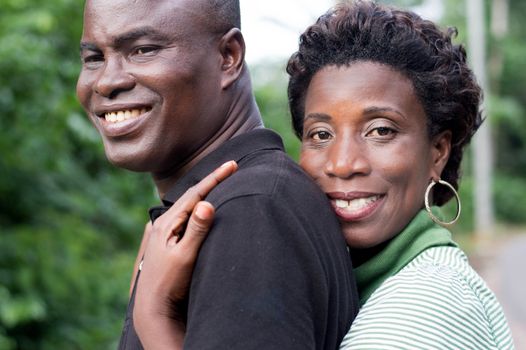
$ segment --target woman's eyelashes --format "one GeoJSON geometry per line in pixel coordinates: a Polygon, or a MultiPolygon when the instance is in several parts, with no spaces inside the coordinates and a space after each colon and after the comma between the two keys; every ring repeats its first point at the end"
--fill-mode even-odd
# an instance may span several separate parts
{"type": "MultiPolygon", "coordinates": [[[[399,130],[391,126],[374,126],[367,129],[364,134],[365,138],[370,138],[389,139],[395,137],[399,130]]],[[[336,136],[333,132],[326,129],[321,129],[317,128],[307,132],[307,140],[318,142],[325,142],[331,140],[336,136]]]]}
{"type": "Polygon", "coordinates": [[[331,139],[332,138],[332,134],[329,132],[325,130],[315,130],[317,131],[313,131],[310,135],[310,139],[311,138],[315,141],[319,142],[323,142],[331,139]]]}
{"type": "Polygon", "coordinates": [[[303,140],[302,142],[306,145],[317,146],[323,146],[329,142],[334,138],[334,133],[329,128],[325,127],[321,127],[308,127],[304,133],[303,140]]]}
{"type": "Polygon", "coordinates": [[[383,138],[389,138],[394,137],[397,132],[396,130],[388,126],[379,126],[373,128],[366,133],[367,138],[368,137],[383,138]]]}
{"type": "Polygon", "coordinates": [[[395,138],[401,131],[400,124],[391,118],[383,116],[375,118],[365,125],[363,134],[365,138],[369,138],[373,140],[382,142],[389,141],[395,138]]]}
{"type": "Polygon", "coordinates": [[[355,140],[361,139],[364,142],[385,143],[394,140],[401,131],[400,124],[390,118],[384,116],[371,119],[365,118],[353,122],[350,118],[343,117],[343,121],[339,121],[335,117],[332,123],[306,123],[305,130],[303,138],[303,142],[315,146],[321,147],[330,144],[336,139],[343,137],[354,137],[352,135],[356,135],[355,140]]]}

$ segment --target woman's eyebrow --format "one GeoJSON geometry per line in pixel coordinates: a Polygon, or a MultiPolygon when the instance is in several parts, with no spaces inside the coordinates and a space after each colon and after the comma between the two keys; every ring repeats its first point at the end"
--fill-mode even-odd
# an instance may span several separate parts
{"type": "Polygon", "coordinates": [[[368,107],[363,110],[363,114],[372,114],[382,112],[391,112],[395,113],[399,115],[403,118],[406,119],[406,116],[401,113],[401,112],[394,108],[388,107],[384,107],[370,106],[372,107],[368,107]]]}
{"type": "Polygon", "coordinates": [[[331,120],[332,119],[331,116],[328,115],[323,113],[310,113],[304,118],[304,122],[308,120],[312,119],[315,121],[320,121],[327,122],[331,120]]]}

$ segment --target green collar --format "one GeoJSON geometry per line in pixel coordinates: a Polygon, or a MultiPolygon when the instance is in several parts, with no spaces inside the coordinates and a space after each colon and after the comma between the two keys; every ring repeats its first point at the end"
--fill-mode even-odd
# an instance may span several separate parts
{"type": "Polygon", "coordinates": [[[392,239],[383,250],[379,252],[376,256],[354,269],[356,279],[360,298],[360,304],[362,307],[374,291],[388,278],[397,273],[423,251],[431,247],[444,246],[457,246],[451,237],[451,233],[446,229],[433,222],[430,218],[425,210],[421,210],[403,231],[392,239]]]}

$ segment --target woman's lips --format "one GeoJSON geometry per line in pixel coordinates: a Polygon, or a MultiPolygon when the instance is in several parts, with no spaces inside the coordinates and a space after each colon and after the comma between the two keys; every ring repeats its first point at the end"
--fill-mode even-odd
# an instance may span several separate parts
{"type": "Polygon", "coordinates": [[[339,218],[345,221],[358,221],[367,217],[373,213],[383,201],[385,197],[385,195],[360,193],[328,193],[332,207],[339,218]]]}

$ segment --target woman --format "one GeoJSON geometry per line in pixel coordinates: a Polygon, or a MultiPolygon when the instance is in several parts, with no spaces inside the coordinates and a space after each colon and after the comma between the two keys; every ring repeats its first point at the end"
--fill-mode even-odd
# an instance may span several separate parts
{"type": "MultiPolygon", "coordinates": [[[[287,67],[290,78],[288,93],[294,129],[302,142],[300,164],[327,194],[340,221],[343,234],[352,252],[362,308],[341,346],[346,349],[381,348],[450,348],[503,349],[513,348],[510,332],[501,309],[493,294],[469,265],[464,254],[451,239],[450,233],[435,222],[442,222],[427,204],[442,205],[455,197],[460,214],[460,201],[457,194],[460,166],[464,148],[481,123],[479,108],[481,91],[467,65],[464,47],[450,43],[455,30],[444,33],[434,24],[411,13],[367,2],[340,4],[323,16],[301,36],[299,51],[292,56],[287,67]]],[[[179,280],[171,279],[171,287],[164,293],[177,299],[189,280],[190,262],[179,280]]],[[[204,204],[197,204],[198,215],[193,219],[209,223],[214,212],[204,204]]],[[[145,255],[163,256],[165,247],[151,239],[145,255]]],[[[150,279],[168,278],[168,273],[150,271],[150,279]]],[[[137,304],[149,300],[145,292],[141,297],[139,283],[137,304]]],[[[185,208],[188,214],[200,198],[194,198],[185,208]]],[[[169,266],[179,269],[178,259],[173,259],[169,266]]],[[[197,244],[186,250],[196,253],[197,244]]],[[[226,176],[216,173],[215,177],[220,180],[226,176]]],[[[149,336],[137,329],[141,338],[149,336]]]]}

